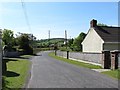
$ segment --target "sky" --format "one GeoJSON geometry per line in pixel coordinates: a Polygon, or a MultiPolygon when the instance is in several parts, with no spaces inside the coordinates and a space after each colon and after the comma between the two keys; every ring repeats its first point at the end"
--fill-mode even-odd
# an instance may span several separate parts
{"type": "Polygon", "coordinates": [[[22,7],[22,3],[20,2],[4,2],[0,3],[0,28],[4,29],[4,28],[8,29],[13,30],[16,35],[17,32],[26,33],[31,33],[39,39],[47,39],[48,37],[48,32],[50,29],[50,38],[64,38],[65,36],[64,32],[67,31],[67,38],[75,38],[82,32],[87,33],[90,27],[90,22],[92,19],[96,19],[98,22],[99,23],[103,23],[111,26],[118,26],[118,3],[116,2],[24,2],[25,8],[25,9],[31,29],[28,28],[28,25],[26,20],[25,17],[24,11],[22,7]]]}

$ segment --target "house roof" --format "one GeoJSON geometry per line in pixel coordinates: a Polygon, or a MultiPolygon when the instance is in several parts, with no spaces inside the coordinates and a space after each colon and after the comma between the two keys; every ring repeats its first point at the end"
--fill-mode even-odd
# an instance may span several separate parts
{"type": "Polygon", "coordinates": [[[120,38],[120,31],[120,27],[115,27],[101,26],[97,26],[95,27],[94,28],[94,29],[102,39],[106,42],[120,42],[120,39],[119,40],[118,37],[120,38]]]}

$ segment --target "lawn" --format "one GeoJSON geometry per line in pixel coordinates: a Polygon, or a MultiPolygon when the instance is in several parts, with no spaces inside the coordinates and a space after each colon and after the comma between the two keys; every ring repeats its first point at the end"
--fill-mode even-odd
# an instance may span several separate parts
{"type": "Polygon", "coordinates": [[[57,56],[55,56],[54,52],[50,52],[49,55],[50,56],[58,60],[64,61],[68,63],[73,64],[79,66],[80,66],[91,69],[101,69],[103,67],[99,66],[90,64],[76,61],[69,59],[64,58],[57,56]]]}
{"type": "Polygon", "coordinates": [[[102,72],[102,73],[114,78],[119,79],[120,79],[120,70],[118,69],[116,70],[114,70],[102,72]]]}
{"type": "Polygon", "coordinates": [[[15,90],[19,90],[19,88],[22,88],[26,81],[28,75],[28,71],[30,68],[30,64],[32,63],[28,60],[19,59],[15,58],[14,59],[12,58],[13,59],[10,58],[5,60],[7,61],[7,71],[5,75],[5,82],[7,82],[6,85],[7,89],[5,90],[12,90],[10,89],[14,90],[12,89],[13,87],[14,89],[15,90]]]}
{"type": "Polygon", "coordinates": [[[19,57],[26,59],[28,59],[32,57],[33,56],[35,55],[22,55],[19,57]]]}

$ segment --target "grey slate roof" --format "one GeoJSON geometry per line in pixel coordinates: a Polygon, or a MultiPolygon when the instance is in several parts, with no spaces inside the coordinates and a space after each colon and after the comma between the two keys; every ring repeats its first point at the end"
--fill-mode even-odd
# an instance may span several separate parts
{"type": "Polygon", "coordinates": [[[93,28],[95,29],[95,30],[102,39],[106,42],[120,42],[120,27],[115,27],[101,26],[97,26],[93,28]]]}

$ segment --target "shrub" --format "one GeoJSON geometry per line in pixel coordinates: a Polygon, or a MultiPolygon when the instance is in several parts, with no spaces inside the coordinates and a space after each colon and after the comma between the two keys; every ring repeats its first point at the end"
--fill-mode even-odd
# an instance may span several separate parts
{"type": "Polygon", "coordinates": [[[30,46],[29,46],[23,51],[27,54],[28,54],[32,55],[33,53],[33,48],[30,46]]]}
{"type": "Polygon", "coordinates": [[[16,51],[16,48],[12,48],[12,51],[16,51]]]}

